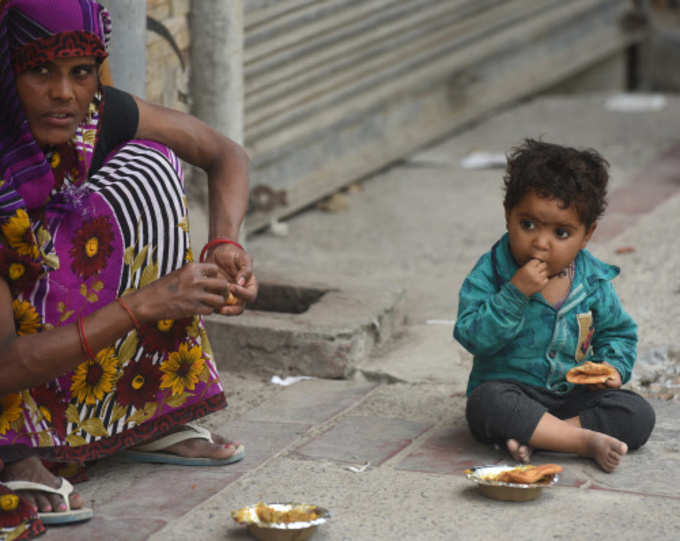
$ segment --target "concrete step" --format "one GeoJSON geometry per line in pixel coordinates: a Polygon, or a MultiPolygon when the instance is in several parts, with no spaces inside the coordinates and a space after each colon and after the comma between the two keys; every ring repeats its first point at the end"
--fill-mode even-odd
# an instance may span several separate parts
{"type": "MultiPolygon", "coordinates": [[[[204,320],[219,369],[237,372],[245,371],[265,375],[302,375],[326,378],[345,378],[353,373],[357,365],[365,362],[376,346],[383,344],[400,331],[405,323],[404,290],[386,287],[381,289],[350,287],[339,282],[304,280],[294,282],[266,277],[260,281],[260,289],[257,301],[238,317],[209,316],[204,320]]],[[[258,278],[264,274],[258,268],[258,278]]]]}

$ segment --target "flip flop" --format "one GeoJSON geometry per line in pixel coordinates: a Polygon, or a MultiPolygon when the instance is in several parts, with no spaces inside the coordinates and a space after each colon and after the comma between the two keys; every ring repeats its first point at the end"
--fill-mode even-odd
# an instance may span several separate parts
{"type": "Polygon", "coordinates": [[[191,439],[204,439],[214,444],[210,431],[194,424],[188,423],[181,430],[167,435],[147,444],[140,445],[119,452],[118,456],[128,462],[139,462],[194,466],[217,466],[230,464],[242,460],[245,456],[245,448],[240,444],[232,456],[222,459],[218,459],[199,457],[184,457],[163,451],[169,447],[177,443],[191,439]]]}
{"type": "Polygon", "coordinates": [[[13,491],[30,490],[50,493],[61,495],[67,508],[67,511],[39,512],[38,516],[42,522],[46,525],[66,524],[85,521],[93,517],[93,510],[89,508],[71,509],[69,498],[74,489],[72,484],[67,480],[61,477],[61,486],[57,489],[42,483],[21,480],[2,482],[6,487],[13,491]]]}

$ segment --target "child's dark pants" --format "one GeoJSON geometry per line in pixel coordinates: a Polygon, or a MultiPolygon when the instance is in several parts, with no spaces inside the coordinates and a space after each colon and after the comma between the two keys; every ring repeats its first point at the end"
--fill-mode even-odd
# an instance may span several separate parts
{"type": "Polygon", "coordinates": [[[503,444],[511,437],[524,444],[528,443],[541,417],[547,412],[561,419],[580,416],[581,427],[613,436],[626,443],[630,449],[638,449],[648,440],[655,423],[655,414],[650,404],[643,398],[632,391],[617,389],[592,390],[578,385],[566,395],[559,395],[546,390],[516,382],[503,380],[483,383],[474,389],[467,399],[466,416],[472,434],[482,442],[503,444]]]}

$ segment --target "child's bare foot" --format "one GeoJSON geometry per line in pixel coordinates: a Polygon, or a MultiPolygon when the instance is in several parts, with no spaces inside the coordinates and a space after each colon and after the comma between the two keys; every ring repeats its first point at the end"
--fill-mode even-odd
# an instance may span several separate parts
{"type": "Polygon", "coordinates": [[[521,444],[516,440],[511,438],[507,440],[506,445],[509,452],[515,461],[523,463],[529,463],[531,456],[532,452],[532,448],[526,445],[521,444]]]}
{"type": "Polygon", "coordinates": [[[599,432],[589,431],[591,433],[587,445],[587,455],[597,462],[602,469],[607,472],[611,472],[616,469],[621,459],[627,452],[628,448],[626,444],[615,438],[599,432]]]}

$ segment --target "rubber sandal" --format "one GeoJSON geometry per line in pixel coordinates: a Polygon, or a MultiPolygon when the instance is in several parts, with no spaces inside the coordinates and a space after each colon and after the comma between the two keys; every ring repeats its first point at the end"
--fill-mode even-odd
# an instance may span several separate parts
{"type": "Polygon", "coordinates": [[[74,489],[72,484],[67,480],[61,477],[61,486],[57,489],[41,483],[20,480],[3,482],[4,485],[13,491],[30,490],[61,495],[67,508],[67,511],[38,512],[38,516],[42,522],[46,525],[66,524],[85,521],[93,517],[93,510],[89,508],[71,509],[69,498],[74,489]]]}
{"type": "Polygon", "coordinates": [[[232,456],[222,459],[218,459],[199,457],[184,457],[163,451],[169,447],[177,443],[191,439],[204,439],[214,444],[210,431],[194,424],[187,423],[178,431],[167,435],[147,444],[143,444],[119,452],[118,456],[128,462],[138,462],[193,466],[216,466],[232,464],[241,460],[245,457],[245,450],[243,445],[239,445],[232,456]]]}

